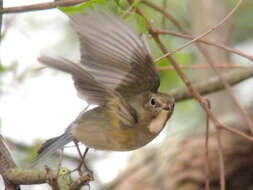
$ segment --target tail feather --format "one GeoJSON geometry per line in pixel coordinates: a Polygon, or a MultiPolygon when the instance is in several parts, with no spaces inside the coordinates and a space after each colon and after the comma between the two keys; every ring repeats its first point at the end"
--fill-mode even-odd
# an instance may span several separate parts
{"type": "Polygon", "coordinates": [[[43,160],[55,152],[56,152],[57,149],[61,148],[65,145],[73,140],[73,137],[71,133],[66,131],[65,133],[57,137],[55,137],[46,141],[47,142],[43,143],[41,147],[38,151],[38,155],[35,161],[33,162],[32,167],[36,166],[38,164],[43,160]]]}

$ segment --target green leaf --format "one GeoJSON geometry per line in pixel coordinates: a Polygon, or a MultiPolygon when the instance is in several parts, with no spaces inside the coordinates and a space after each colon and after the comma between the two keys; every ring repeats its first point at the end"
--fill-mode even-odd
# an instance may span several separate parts
{"type": "Polygon", "coordinates": [[[121,11],[122,11],[120,7],[115,0],[108,0],[108,1],[105,8],[106,9],[111,12],[117,15],[119,15],[121,11]]]}
{"type": "Polygon", "coordinates": [[[126,1],[128,0],[115,0],[115,1],[119,7],[123,10],[126,10],[129,6],[128,2],[126,1]]]}
{"type": "Polygon", "coordinates": [[[136,7],[140,4],[141,0],[138,0],[134,1],[131,5],[132,7],[136,7]]]}
{"type": "Polygon", "coordinates": [[[145,21],[142,16],[138,15],[140,14],[135,14],[136,24],[137,22],[137,28],[140,33],[148,34],[148,29],[147,29],[145,21]]]}
{"type": "Polygon", "coordinates": [[[60,10],[65,13],[69,15],[76,13],[80,13],[85,12],[83,11],[87,8],[93,8],[94,5],[98,4],[102,4],[102,5],[106,4],[107,0],[90,0],[90,1],[82,3],[78,5],[67,7],[59,7],[60,10]]]}
{"type": "Polygon", "coordinates": [[[58,184],[61,190],[69,190],[73,181],[70,174],[71,174],[71,170],[67,169],[69,168],[61,167],[59,170],[57,181],[58,184]]]}

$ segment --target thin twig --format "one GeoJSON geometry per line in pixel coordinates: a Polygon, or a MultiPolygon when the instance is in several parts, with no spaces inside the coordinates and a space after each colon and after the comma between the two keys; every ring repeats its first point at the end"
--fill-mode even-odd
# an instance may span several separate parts
{"type": "Polygon", "coordinates": [[[130,5],[127,10],[124,11],[120,16],[120,18],[124,19],[125,18],[130,14],[134,7],[133,5],[130,5]]]}
{"type": "Polygon", "coordinates": [[[200,35],[196,37],[192,40],[191,40],[180,47],[170,52],[166,53],[158,59],[160,60],[179,51],[180,50],[192,44],[202,38],[206,36],[210,33],[214,31],[220,26],[226,22],[235,12],[239,7],[243,1],[244,0],[239,0],[233,9],[218,23],[216,25],[212,27],[208,30],[200,35]]]}
{"type": "Polygon", "coordinates": [[[220,190],[225,190],[225,173],[224,158],[222,146],[221,135],[221,131],[219,126],[216,126],[217,132],[217,137],[218,149],[219,161],[220,177],[220,190]]]}
{"type": "MultiPolygon", "coordinates": [[[[214,46],[216,47],[224,50],[238,55],[248,59],[251,61],[253,61],[253,56],[247,54],[239,50],[231,48],[222,44],[217,43],[219,42],[215,42],[208,40],[200,39],[196,41],[199,42],[212,46],[214,46]]],[[[194,39],[194,37],[190,35],[186,34],[182,34],[170,31],[163,29],[153,29],[155,33],[165,35],[170,35],[182,38],[189,39],[194,39]]],[[[160,58],[159,58],[154,61],[156,62],[160,60],[160,58]]]]}
{"type": "MultiPolygon", "coordinates": [[[[200,51],[204,56],[207,60],[208,63],[212,68],[218,76],[220,79],[225,88],[228,92],[234,102],[240,113],[246,122],[246,123],[252,134],[253,134],[253,123],[250,118],[246,111],[242,108],[239,102],[236,97],[235,97],[231,88],[228,83],[216,67],[216,66],[209,54],[207,53],[205,49],[201,48],[198,43],[196,45],[200,51]]],[[[167,11],[151,3],[144,0],[145,3],[149,6],[165,15],[172,23],[174,23],[177,28],[181,31],[186,34],[190,34],[174,17],[166,12],[167,11]]],[[[222,21],[217,24],[212,28],[208,31],[206,33],[213,31],[213,29],[215,29],[219,26],[227,21],[235,12],[239,7],[242,2],[242,0],[239,0],[236,5],[225,17],[222,21]]],[[[160,60],[161,57],[156,60],[156,61],[160,60]]],[[[151,30],[154,32],[156,32],[152,30],[154,29],[151,30]]]]}
{"type": "MultiPolygon", "coordinates": [[[[164,28],[165,30],[166,26],[166,17],[167,16],[163,15],[162,20],[162,28],[164,28]]],[[[166,11],[167,8],[167,0],[163,0],[163,6],[166,11]]]]}
{"type": "MultiPolygon", "coordinates": [[[[78,144],[78,142],[79,141],[75,140],[73,141],[75,145],[79,155],[81,159],[82,162],[82,154],[78,144]]],[[[78,170],[80,177],[82,174],[82,173],[80,169],[81,168],[77,168],[77,172],[78,170]]]]}
{"type": "MultiPolygon", "coordinates": [[[[198,48],[205,57],[207,60],[207,61],[218,76],[228,92],[232,98],[232,99],[240,112],[245,121],[246,121],[247,125],[252,133],[253,133],[253,124],[246,111],[240,106],[239,102],[234,95],[231,88],[228,83],[224,78],[220,72],[218,70],[212,60],[212,59],[206,51],[197,44],[197,46],[198,48]]],[[[218,27],[227,21],[235,12],[239,7],[243,1],[244,0],[239,0],[234,8],[217,24],[206,32],[201,35],[193,40],[192,41],[192,42],[197,40],[195,39],[199,39],[218,28],[218,27]]],[[[181,25],[179,23],[173,16],[168,14],[165,10],[160,8],[153,4],[149,2],[148,5],[153,8],[157,10],[166,15],[168,16],[166,17],[172,21],[178,28],[180,30],[184,33],[187,34],[189,34],[189,32],[181,25]]],[[[162,56],[155,61],[161,60],[159,59],[166,56],[166,54],[169,55],[170,55],[171,51],[170,53],[165,53],[165,55],[162,56]]],[[[153,31],[153,28],[149,27],[152,29],[153,34],[155,34],[155,31],[153,31]]],[[[143,1],[147,3],[145,0],[143,1]]],[[[185,43],[188,44],[190,43],[185,43]]]]}
{"type": "MultiPolygon", "coordinates": [[[[209,175],[210,171],[209,160],[209,151],[208,153],[209,148],[208,143],[209,143],[208,139],[209,141],[209,118],[207,114],[206,115],[206,128],[205,143],[205,154],[206,166],[205,170],[206,174],[205,183],[205,190],[210,190],[210,186],[209,175]]],[[[211,109],[211,105],[209,100],[207,98],[206,100],[207,106],[208,106],[210,110],[211,109]]]]}
{"type": "Polygon", "coordinates": [[[58,7],[66,7],[75,5],[89,1],[87,0],[60,0],[62,1],[57,1],[51,2],[41,3],[30,5],[21,6],[11,7],[0,9],[0,14],[15,13],[25,12],[32,11],[36,11],[41,10],[50,9],[58,7]]]}
{"type": "Polygon", "coordinates": [[[219,78],[221,82],[224,86],[227,91],[231,97],[234,103],[238,109],[243,118],[246,122],[247,126],[250,130],[253,135],[253,124],[247,112],[243,109],[238,100],[235,96],[231,87],[228,82],[224,77],[220,71],[217,68],[215,64],[212,59],[212,58],[205,49],[201,48],[200,50],[207,60],[208,64],[211,66],[215,73],[219,78]]]}
{"type": "Polygon", "coordinates": [[[185,26],[181,25],[182,24],[178,22],[176,18],[165,10],[166,9],[161,8],[153,3],[149,1],[145,0],[143,0],[140,2],[160,12],[167,18],[181,31],[186,34],[189,33],[184,27],[185,26]]]}
{"type": "MultiPolygon", "coordinates": [[[[194,98],[198,101],[204,110],[205,110],[209,117],[211,119],[215,126],[219,126],[223,128],[223,129],[240,136],[251,141],[253,141],[253,137],[247,135],[237,130],[221,124],[216,118],[213,114],[208,108],[205,104],[204,100],[203,99],[197,90],[193,87],[191,83],[186,76],[182,71],[173,57],[169,56],[168,55],[168,59],[174,67],[177,72],[186,85],[189,90],[192,94],[194,98]]],[[[163,45],[158,37],[159,36],[153,35],[153,39],[157,42],[158,46],[160,47],[163,52],[167,52],[167,51],[164,45],[163,45]]]]}
{"type": "MultiPolygon", "coordinates": [[[[205,103],[205,102],[197,90],[193,87],[191,83],[183,72],[180,68],[176,61],[172,56],[168,55],[167,58],[175,69],[178,74],[184,82],[189,90],[192,94],[194,98],[198,101],[204,110],[205,110],[209,117],[211,119],[215,126],[219,126],[223,129],[242,137],[248,140],[253,141],[253,137],[247,135],[237,130],[221,124],[216,118],[213,114],[208,108],[205,103]]],[[[147,29],[148,27],[149,32],[152,36],[155,41],[162,51],[164,53],[168,52],[166,48],[160,40],[157,34],[155,34],[152,30],[152,26],[151,24],[148,20],[143,14],[139,8],[136,8],[136,12],[140,15],[142,16],[146,23],[147,29]]],[[[133,0],[127,0],[130,2],[128,3],[133,3],[133,0]]]]}

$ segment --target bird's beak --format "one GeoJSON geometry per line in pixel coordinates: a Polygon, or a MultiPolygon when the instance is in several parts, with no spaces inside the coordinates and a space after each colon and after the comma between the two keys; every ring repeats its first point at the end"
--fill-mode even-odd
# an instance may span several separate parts
{"type": "Polygon", "coordinates": [[[164,110],[169,111],[173,111],[174,107],[174,102],[173,104],[165,105],[163,108],[164,110]]]}

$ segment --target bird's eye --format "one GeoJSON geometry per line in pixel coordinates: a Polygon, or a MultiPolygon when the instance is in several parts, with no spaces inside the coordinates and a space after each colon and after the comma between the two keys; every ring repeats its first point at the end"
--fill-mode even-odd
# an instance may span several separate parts
{"type": "Polygon", "coordinates": [[[154,106],[156,105],[156,102],[154,98],[151,98],[150,103],[153,107],[154,106]]]}

